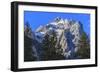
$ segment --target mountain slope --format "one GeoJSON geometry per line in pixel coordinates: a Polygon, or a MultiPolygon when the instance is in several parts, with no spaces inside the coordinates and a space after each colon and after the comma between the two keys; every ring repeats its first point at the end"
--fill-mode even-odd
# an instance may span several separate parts
{"type": "MultiPolygon", "coordinates": [[[[56,50],[52,52],[55,52],[57,54],[59,53],[58,57],[59,56],[64,56],[66,60],[67,59],[72,59],[77,58],[76,55],[77,50],[78,52],[79,46],[78,48],[80,37],[81,39],[81,36],[84,32],[81,22],[73,20],[64,19],[59,17],[58,17],[53,20],[55,21],[52,21],[52,22],[45,25],[43,26],[41,25],[36,29],[37,30],[31,33],[34,34],[34,38],[38,45],[36,46],[35,42],[34,44],[32,45],[36,47],[32,50],[35,52],[36,52],[36,49],[38,54],[39,52],[40,61],[41,59],[40,55],[41,57],[43,53],[43,48],[41,48],[43,43],[44,43],[43,40],[47,38],[44,37],[48,35],[48,38],[54,37],[53,36],[52,32],[53,34],[54,32],[56,36],[55,36],[57,39],[55,43],[55,45],[53,45],[50,44],[52,44],[52,42],[50,43],[49,44],[47,48],[50,46],[50,45],[52,46],[49,48],[50,51],[52,47],[53,46],[56,46],[54,47],[56,50]],[[60,45],[60,49],[56,49],[59,48],[58,45],[59,47],[60,45]]],[[[49,38],[48,42],[51,40],[49,38]]]]}

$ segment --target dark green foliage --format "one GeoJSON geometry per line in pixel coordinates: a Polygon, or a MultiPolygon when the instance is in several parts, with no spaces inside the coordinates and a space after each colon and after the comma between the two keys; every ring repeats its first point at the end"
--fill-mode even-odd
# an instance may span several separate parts
{"type": "Polygon", "coordinates": [[[31,39],[24,35],[24,61],[32,61],[36,60],[36,56],[35,58],[32,54],[34,54],[32,50],[32,39],[31,39]]]}
{"type": "Polygon", "coordinates": [[[51,35],[46,34],[44,38],[42,47],[43,49],[43,53],[42,60],[59,60],[64,59],[64,55],[63,57],[60,52],[57,52],[58,49],[61,49],[61,46],[60,45],[56,47],[57,37],[56,38],[56,33],[54,32],[53,31],[51,35]]]}
{"type": "Polygon", "coordinates": [[[36,57],[33,56],[34,52],[32,50],[33,40],[27,36],[30,36],[31,34],[31,29],[28,23],[26,23],[26,26],[24,30],[24,61],[32,61],[36,60],[36,57]]]}
{"type": "Polygon", "coordinates": [[[79,42],[78,48],[79,48],[77,52],[77,54],[79,57],[80,58],[85,59],[86,58],[90,58],[90,46],[89,41],[87,37],[86,33],[83,33],[79,42]]]}

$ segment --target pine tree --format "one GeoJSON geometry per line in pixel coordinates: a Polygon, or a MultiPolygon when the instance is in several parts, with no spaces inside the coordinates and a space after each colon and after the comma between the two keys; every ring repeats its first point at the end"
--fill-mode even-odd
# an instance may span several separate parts
{"type": "Polygon", "coordinates": [[[81,37],[79,43],[78,48],[79,48],[77,52],[77,54],[79,57],[80,58],[85,59],[86,58],[90,58],[90,46],[86,33],[84,32],[81,37]]]}
{"type": "Polygon", "coordinates": [[[32,61],[36,60],[36,57],[33,56],[34,53],[32,49],[33,41],[32,39],[28,37],[31,33],[31,28],[28,22],[24,25],[26,26],[24,29],[24,61],[32,61]]]}
{"type": "Polygon", "coordinates": [[[56,47],[57,40],[57,36],[55,32],[51,32],[53,33],[50,35],[46,34],[44,38],[42,47],[43,49],[43,55],[42,59],[45,60],[53,60],[64,59],[64,55],[63,57],[60,53],[55,52],[59,49],[61,49],[60,45],[59,47],[56,47]]]}

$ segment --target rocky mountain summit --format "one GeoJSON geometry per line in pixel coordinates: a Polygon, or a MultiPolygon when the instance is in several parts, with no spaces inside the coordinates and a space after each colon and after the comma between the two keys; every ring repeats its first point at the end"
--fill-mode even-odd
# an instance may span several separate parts
{"type": "Polygon", "coordinates": [[[24,40],[26,36],[27,37],[32,40],[32,45],[29,46],[32,47],[31,53],[33,57],[34,56],[36,59],[37,60],[51,60],[66,59],[73,59],[80,58],[80,56],[77,56],[78,49],[80,49],[82,48],[79,48],[80,40],[82,36],[83,32],[84,33],[86,34],[83,29],[81,22],[77,21],[71,19],[71,20],[60,18],[62,17],[56,17],[53,21],[45,25],[41,25],[36,29],[37,30],[33,32],[31,28],[27,25],[24,29],[24,40]],[[26,30],[29,29],[29,30],[26,34],[26,30]]]}

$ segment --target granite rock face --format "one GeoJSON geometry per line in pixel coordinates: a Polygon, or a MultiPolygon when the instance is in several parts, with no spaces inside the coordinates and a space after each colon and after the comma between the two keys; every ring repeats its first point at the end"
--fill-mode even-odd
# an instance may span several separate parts
{"type": "Polygon", "coordinates": [[[42,40],[43,36],[47,34],[50,34],[50,30],[51,32],[52,30],[56,32],[57,36],[57,44],[60,44],[63,51],[63,53],[62,53],[66,58],[74,56],[73,55],[73,53],[77,51],[78,47],[77,48],[78,42],[80,39],[81,35],[84,31],[83,30],[82,24],[78,21],[72,20],[63,19],[59,17],[58,17],[54,19],[54,21],[44,26],[40,26],[39,29],[38,27],[35,34],[39,37],[42,39],[39,41],[40,42],[42,40]]]}
{"type": "Polygon", "coordinates": [[[45,35],[48,34],[50,36],[52,36],[51,32],[54,31],[57,35],[57,40],[56,44],[58,45],[59,43],[61,46],[62,52],[61,54],[67,59],[72,58],[74,57],[74,53],[77,52],[78,48],[77,46],[78,46],[80,38],[83,32],[84,32],[81,22],[73,20],[64,19],[59,17],[56,17],[53,21],[43,26],[42,25],[37,28],[36,31],[32,32],[31,33],[31,30],[29,34],[27,34],[28,37],[33,39],[35,43],[36,42],[38,43],[36,44],[34,43],[32,47],[35,47],[33,48],[32,48],[36,55],[35,54],[35,58],[37,56],[38,61],[39,59],[38,55],[39,56],[41,56],[41,52],[42,50],[41,45],[45,35]],[[30,36],[29,35],[30,33],[30,36]]]}

